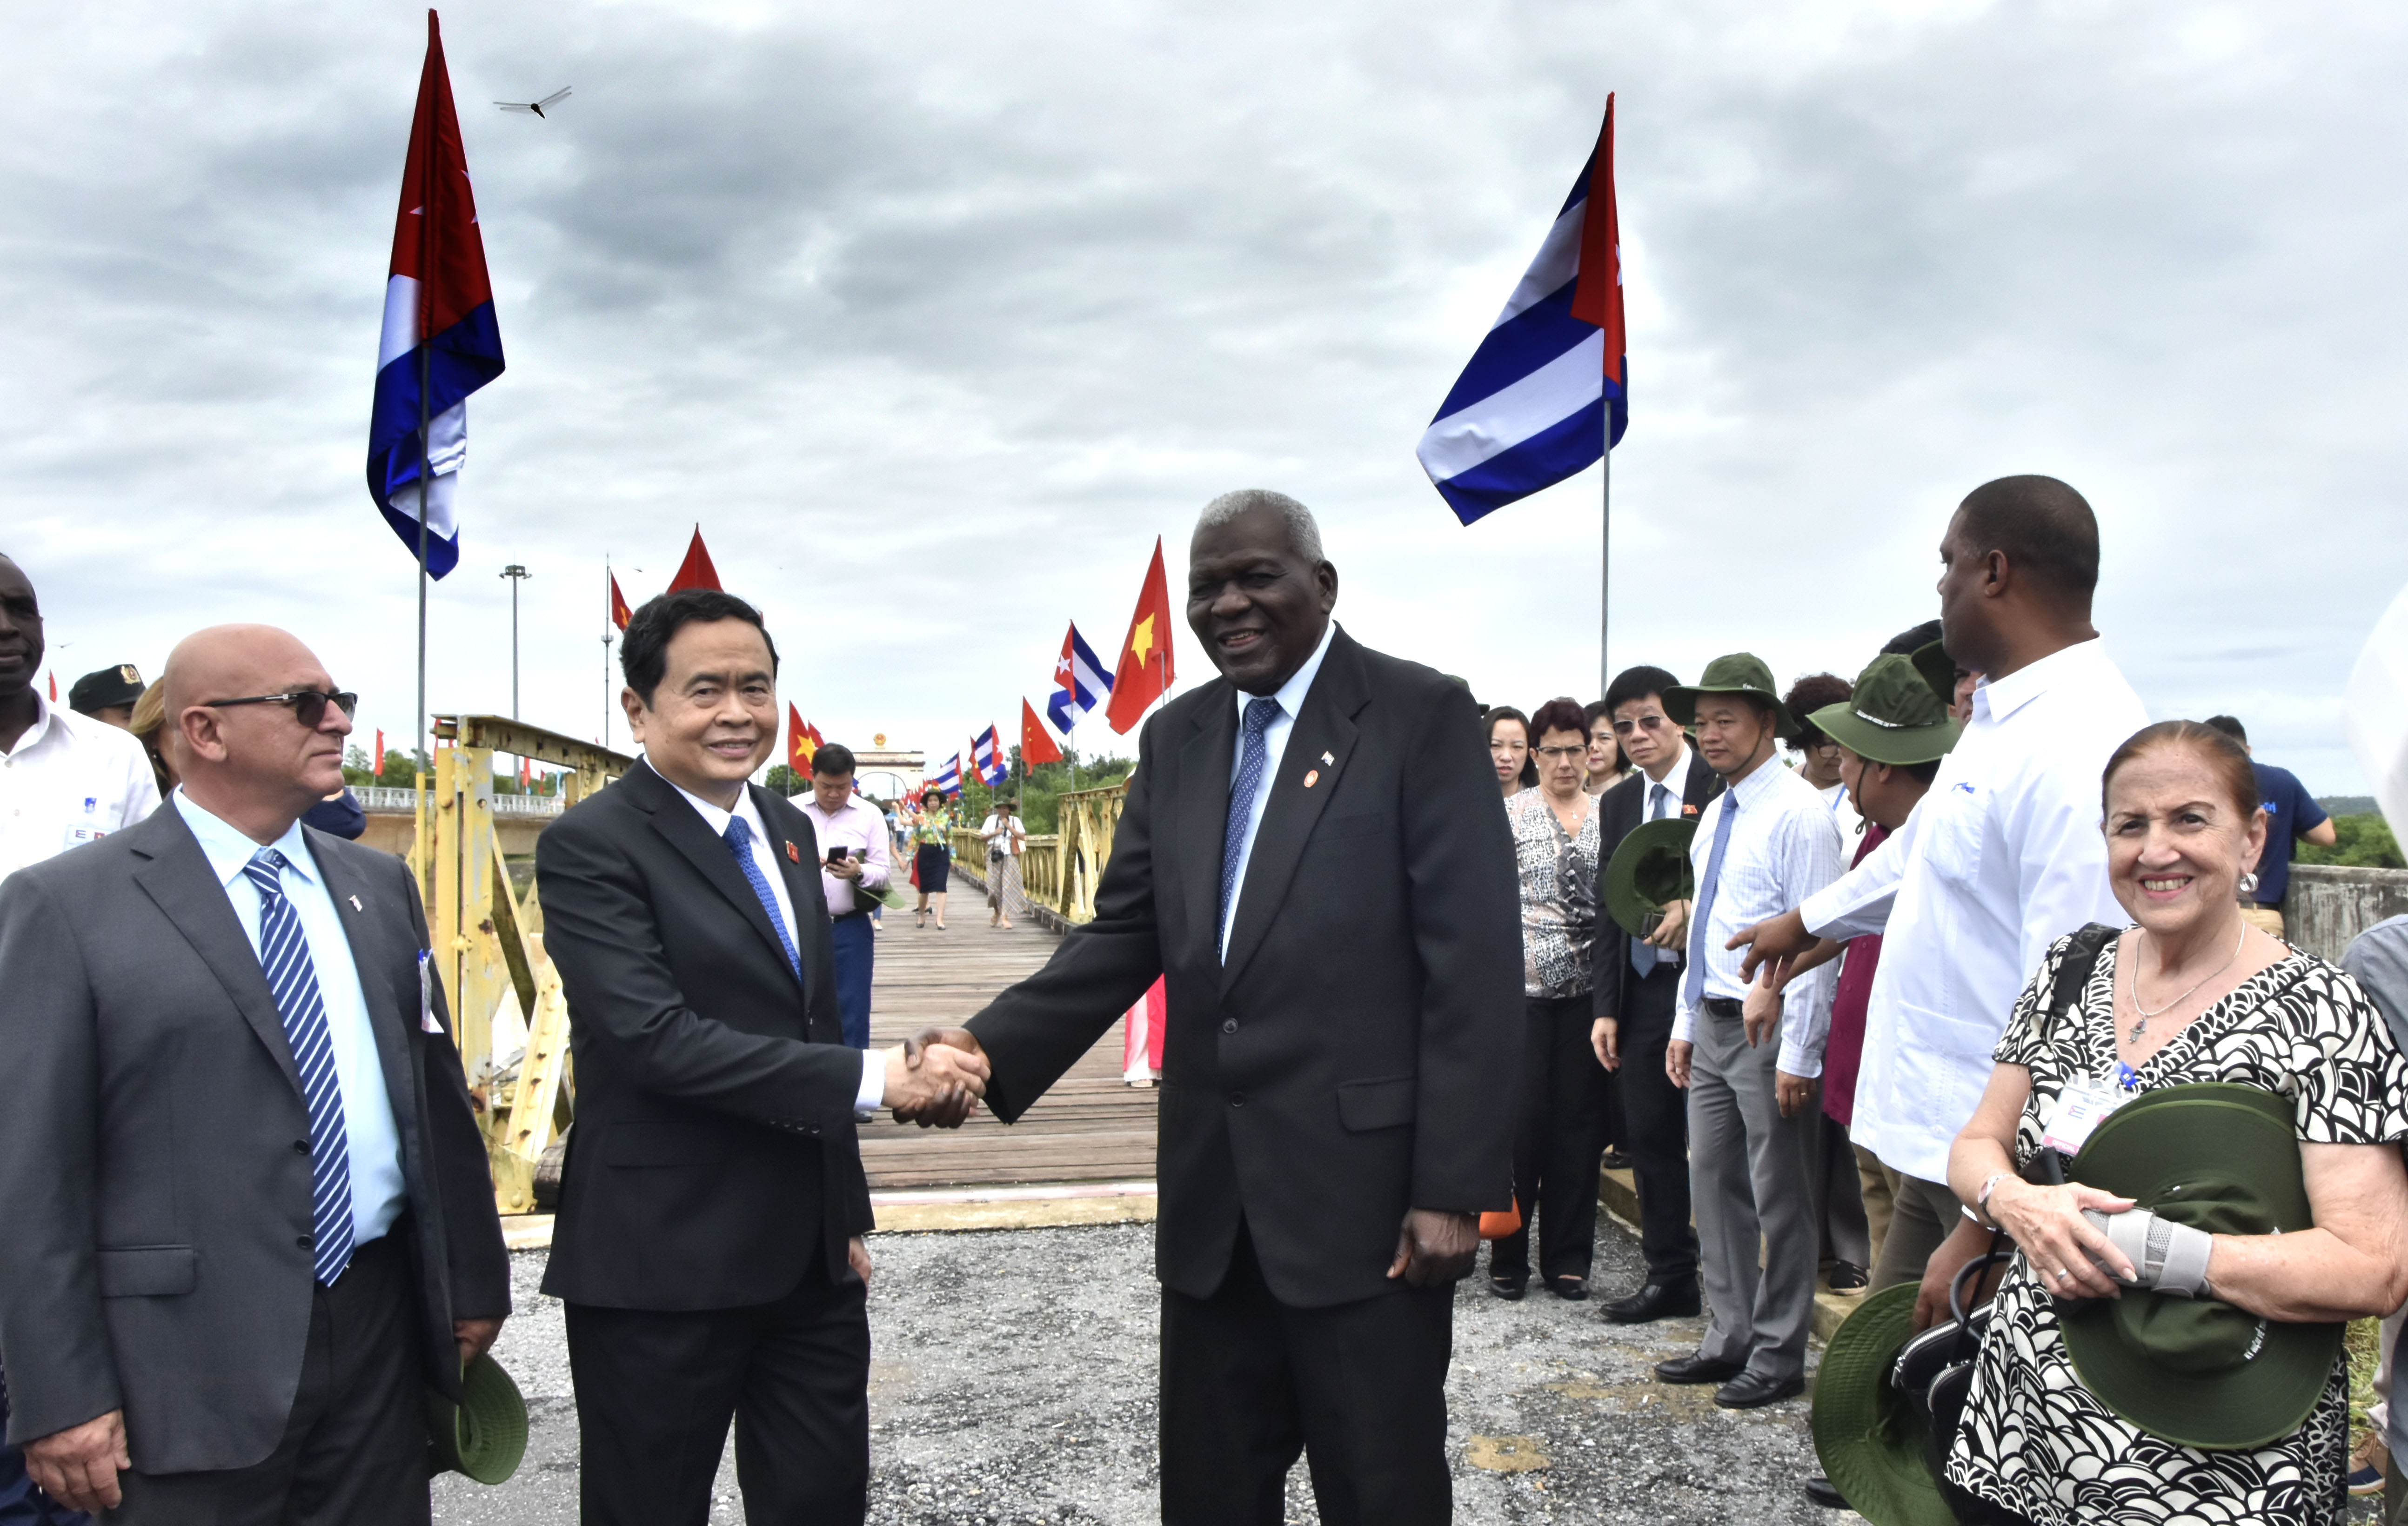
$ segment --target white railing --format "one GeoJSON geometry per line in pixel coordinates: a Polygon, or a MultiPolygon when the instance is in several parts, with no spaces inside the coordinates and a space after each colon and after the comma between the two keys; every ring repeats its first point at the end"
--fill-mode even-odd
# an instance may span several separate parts
{"type": "MultiPolygon", "coordinates": [[[[353,791],[365,811],[409,813],[415,811],[416,790],[407,787],[354,786],[353,791]]],[[[546,816],[560,813],[565,808],[564,798],[557,796],[496,795],[492,799],[495,815],[528,816],[546,816]]]]}

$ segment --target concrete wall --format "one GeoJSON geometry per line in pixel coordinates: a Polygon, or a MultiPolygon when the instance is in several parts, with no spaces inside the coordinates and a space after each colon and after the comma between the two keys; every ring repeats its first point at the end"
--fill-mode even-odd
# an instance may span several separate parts
{"type": "Polygon", "coordinates": [[[2294,864],[2283,909],[2287,941],[2337,963],[2351,939],[2377,922],[2408,913],[2408,871],[2294,864]]]}

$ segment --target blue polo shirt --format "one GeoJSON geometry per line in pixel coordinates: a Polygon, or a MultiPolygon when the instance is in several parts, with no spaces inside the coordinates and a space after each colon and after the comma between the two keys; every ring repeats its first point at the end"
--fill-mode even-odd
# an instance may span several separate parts
{"type": "Polygon", "coordinates": [[[2253,763],[2262,805],[2269,817],[2267,842],[2257,871],[2258,882],[2254,900],[2262,906],[2279,906],[2286,893],[2294,839],[2326,822],[2328,815],[2291,771],[2273,765],[2253,763]]]}

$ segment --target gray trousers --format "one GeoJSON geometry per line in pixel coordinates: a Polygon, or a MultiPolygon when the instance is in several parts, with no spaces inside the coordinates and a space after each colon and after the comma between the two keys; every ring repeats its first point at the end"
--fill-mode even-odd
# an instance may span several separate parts
{"type": "Polygon", "coordinates": [[[1759,1376],[1779,1381],[1801,1374],[1811,1322],[1818,1244],[1806,1131],[1818,1116],[1809,1108],[1794,1118],[1781,1117],[1774,1094],[1778,1038],[1750,1048],[1742,1018],[1700,1013],[1695,1031],[1689,1100],[1689,1144],[1693,1207],[1700,1244],[1702,1281],[1712,1317],[1699,1354],[1712,1359],[1740,1361],[1759,1376]]]}

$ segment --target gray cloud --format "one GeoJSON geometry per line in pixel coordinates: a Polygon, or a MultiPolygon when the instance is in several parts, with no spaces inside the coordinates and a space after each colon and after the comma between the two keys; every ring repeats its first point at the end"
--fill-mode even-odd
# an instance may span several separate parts
{"type": "MultiPolygon", "coordinates": [[[[2327,789],[2358,788],[2334,707],[2357,642],[2402,580],[2398,346],[2402,20],[2376,6],[2289,12],[2111,4],[1610,5],[1114,5],[1024,8],[454,5],[443,17],[511,370],[472,402],[464,569],[436,590],[433,700],[439,709],[507,708],[507,561],[523,561],[526,713],[565,731],[599,727],[602,555],[637,598],[660,587],[699,520],[732,586],[763,600],[793,653],[786,690],[831,735],[887,734],[937,750],[1043,692],[1066,617],[1110,655],[1155,534],[1179,556],[1195,509],[1228,486],[1276,485],[1320,511],[1355,633],[1521,703],[1596,686],[1596,475],[1462,529],[1421,479],[1411,447],[1570,187],[1607,88],[1622,92],[1622,207],[1632,276],[1634,425],[1615,465],[1615,658],[1686,669],[1744,646],[1786,673],[1857,668],[1882,639],[1932,611],[1933,549],[1949,506],[1990,475],[2047,469],[2089,493],[2106,527],[2101,626],[2157,713],[2243,713],[2262,751],[2327,789]],[[551,122],[492,111],[566,82],[578,92],[551,122]]],[[[107,661],[156,662],[180,630],[236,615],[285,622],[317,643],[395,740],[409,727],[412,571],[360,482],[376,327],[423,21],[417,7],[231,3],[206,8],[122,4],[16,16],[25,88],[0,105],[0,296],[12,364],[0,378],[0,534],[44,590],[62,682],[107,661]]]]}

